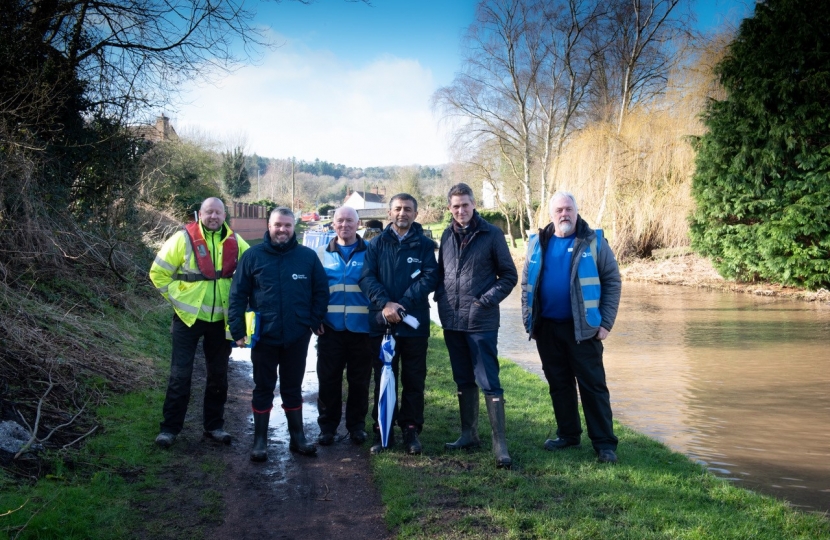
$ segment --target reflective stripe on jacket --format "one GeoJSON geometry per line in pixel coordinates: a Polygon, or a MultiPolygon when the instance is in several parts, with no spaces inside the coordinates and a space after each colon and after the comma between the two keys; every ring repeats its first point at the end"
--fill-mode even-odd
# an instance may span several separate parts
{"type": "Polygon", "coordinates": [[[332,239],[327,246],[321,246],[315,249],[328,277],[329,291],[329,301],[324,323],[335,330],[340,331],[346,330],[358,333],[368,333],[369,329],[368,310],[369,301],[358,285],[364,262],[366,250],[366,244],[361,238],[357,237],[358,244],[352,252],[348,261],[344,260],[337,247],[337,239],[332,239]]]}
{"type": "MultiPolygon", "coordinates": [[[[570,293],[576,341],[592,338],[601,325],[610,331],[615,321],[621,290],[621,281],[617,264],[611,251],[600,230],[593,231],[581,217],[577,219],[577,235],[572,253],[571,266],[570,293]]],[[[531,334],[539,316],[539,280],[544,260],[544,250],[547,246],[547,238],[554,232],[551,224],[541,234],[530,236],[522,282],[523,319],[526,331],[531,334]],[[543,238],[543,234],[549,235],[543,238]]]]}
{"type": "MultiPolygon", "coordinates": [[[[177,315],[187,326],[192,326],[197,319],[209,322],[223,320],[227,323],[228,300],[231,281],[230,276],[213,281],[186,281],[175,277],[182,274],[202,274],[186,233],[182,229],[168,239],[158,253],[149,271],[151,281],[164,298],[172,304],[177,315]]],[[[209,251],[218,274],[222,270],[223,250],[225,241],[233,235],[237,243],[238,261],[249,245],[224,224],[223,229],[214,233],[202,230],[209,251]]]]}

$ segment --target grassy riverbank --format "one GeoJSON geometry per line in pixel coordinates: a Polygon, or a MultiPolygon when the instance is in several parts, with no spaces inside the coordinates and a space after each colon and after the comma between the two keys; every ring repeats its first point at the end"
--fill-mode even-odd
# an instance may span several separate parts
{"type": "MultiPolygon", "coordinates": [[[[110,391],[92,416],[97,427],[94,435],[86,439],[82,445],[42,453],[39,460],[31,459],[5,463],[0,473],[0,538],[113,539],[130,537],[138,523],[137,505],[147,504],[145,492],[155,484],[159,473],[174,465],[172,454],[160,452],[150,443],[158,428],[158,418],[163,398],[162,385],[169,367],[161,361],[156,367],[143,369],[141,374],[147,378],[137,385],[143,389],[122,394],[110,391]]],[[[107,325],[112,333],[105,338],[117,342],[117,355],[148,362],[169,357],[169,314],[166,309],[147,312],[139,318],[127,310],[113,310],[106,313],[107,325]]],[[[86,320],[87,325],[94,326],[95,320],[86,320]]],[[[150,302],[141,306],[149,310],[150,302]]]]}
{"type": "Polygon", "coordinates": [[[373,459],[374,472],[387,508],[387,522],[403,538],[767,538],[830,538],[830,522],[820,516],[796,512],[780,501],[737,488],[707,472],[683,456],[642,435],[617,424],[620,463],[615,466],[599,465],[585,435],[582,449],[553,453],[542,450],[542,443],[555,429],[546,383],[509,362],[503,363],[502,382],[505,389],[509,448],[515,464],[511,471],[495,470],[490,449],[489,425],[483,405],[478,427],[484,443],[482,451],[444,452],[442,443],[456,439],[458,431],[457,404],[447,354],[439,331],[433,327],[429,358],[425,429],[422,438],[426,454],[415,458],[404,455],[400,447],[373,459]]]}
{"type": "MultiPolygon", "coordinates": [[[[495,471],[489,449],[489,425],[483,407],[479,425],[485,448],[476,452],[444,453],[442,444],[458,436],[457,406],[446,350],[436,327],[430,346],[424,456],[406,457],[399,447],[372,460],[375,478],[387,508],[386,523],[401,538],[793,538],[830,538],[830,521],[819,516],[796,512],[777,500],[738,489],[644,436],[618,425],[620,465],[599,465],[587,441],[582,449],[552,454],[541,449],[542,440],[552,435],[554,425],[545,383],[507,361],[501,373],[507,396],[508,440],[514,463],[513,471],[495,471]]],[[[213,456],[202,453],[196,460],[192,451],[160,452],[153,445],[167,372],[162,360],[144,389],[117,396],[112,394],[96,413],[97,431],[82,448],[51,452],[43,464],[40,480],[33,484],[15,482],[10,472],[0,472],[0,538],[112,539],[119,538],[178,538],[176,531],[187,530],[187,538],[204,538],[227,511],[219,491],[229,470],[213,456]]],[[[168,357],[167,312],[146,315],[140,323],[127,317],[114,323],[135,332],[130,349],[138,357],[168,357]]]]}

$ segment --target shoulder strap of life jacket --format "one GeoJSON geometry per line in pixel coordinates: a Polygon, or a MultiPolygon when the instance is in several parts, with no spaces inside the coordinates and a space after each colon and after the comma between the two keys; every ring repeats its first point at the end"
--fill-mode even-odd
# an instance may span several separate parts
{"type": "Polygon", "coordinates": [[[187,224],[184,228],[185,233],[195,255],[199,274],[187,274],[179,276],[183,281],[209,281],[232,277],[237,265],[238,257],[238,242],[234,233],[230,233],[223,244],[222,269],[221,274],[217,275],[212,258],[198,221],[187,224]]]}

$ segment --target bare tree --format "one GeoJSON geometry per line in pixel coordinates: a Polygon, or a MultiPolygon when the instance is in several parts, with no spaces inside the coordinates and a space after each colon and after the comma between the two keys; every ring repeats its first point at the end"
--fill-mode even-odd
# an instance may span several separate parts
{"type": "Polygon", "coordinates": [[[534,224],[533,209],[534,191],[531,180],[535,152],[534,145],[534,125],[538,119],[538,105],[533,95],[533,89],[544,51],[542,46],[538,18],[538,6],[530,0],[486,0],[478,6],[475,23],[470,27],[465,41],[468,49],[463,68],[450,86],[441,88],[433,95],[433,105],[447,119],[456,120],[456,145],[473,147],[493,140],[498,147],[503,161],[522,185],[522,202],[529,221],[534,224]]]}
{"type": "Polygon", "coordinates": [[[581,109],[593,79],[594,68],[598,57],[603,51],[603,45],[596,39],[592,39],[597,33],[602,17],[606,16],[605,2],[598,0],[567,0],[560,2],[551,2],[544,6],[542,28],[545,50],[538,76],[535,81],[534,92],[540,111],[540,146],[542,150],[541,163],[540,200],[543,206],[555,184],[558,160],[566,140],[575,127],[575,119],[581,109]]]}

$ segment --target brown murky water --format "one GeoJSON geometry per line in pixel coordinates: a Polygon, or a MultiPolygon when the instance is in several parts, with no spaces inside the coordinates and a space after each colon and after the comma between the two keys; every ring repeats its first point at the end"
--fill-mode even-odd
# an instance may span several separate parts
{"type": "MultiPolygon", "coordinates": [[[[714,474],[734,481],[737,485],[782,498],[806,510],[830,512],[830,324],[830,306],[739,294],[711,292],[689,288],[625,283],[619,317],[605,347],[605,363],[615,419],[664,443],[706,466],[714,474]]],[[[528,341],[521,322],[520,290],[518,286],[502,306],[499,353],[543,378],[534,343],[528,341]]]]}

